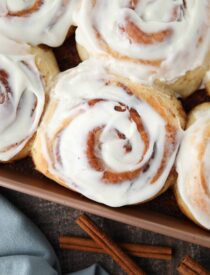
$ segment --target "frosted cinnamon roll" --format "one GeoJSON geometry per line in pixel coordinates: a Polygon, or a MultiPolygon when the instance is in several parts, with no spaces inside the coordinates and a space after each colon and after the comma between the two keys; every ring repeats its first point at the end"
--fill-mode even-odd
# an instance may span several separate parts
{"type": "Polygon", "coordinates": [[[177,166],[178,178],[175,190],[178,203],[182,211],[191,219],[198,224],[210,230],[210,192],[209,194],[210,186],[210,115],[210,103],[204,103],[204,104],[197,106],[190,114],[188,125],[177,159],[177,166]]]}
{"type": "Polygon", "coordinates": [[[156,84],[169,87],[182,96],[188,96],[199,87],[207,69],[208,59],[210,48],[210,4],[208,0],[137,0],[118,0],[114,1],[100,0],[93,0],[89,1],[83,1],[77,20],[78,27],[76,33],[76,38],[78,45],[78,50],[82,59],[86,58],[93,55],[103,55],[117,59],[117,62],[112,59],[110,61],[112,68],[121,75],[126,75],[133,79],[138,80],[145,84],[156,84]]]}
{"type": "Polygon", "coordinates": [[[32,156],[37,170],[64,186],[78,192],[91,199],[104,204],[115,207],[143,202],[151,199],[166,190],[174,178],[175,173],[171,172],[182,135],[182,128],[184,124],[184,117],[182,109],[178,101],[169,95],[131,82],[113,75],[96,60],[88,60],[76,68],[65,72],[59,76],[53,89],[51,99],[32,148],[32,156]]]}
{"type": "Polygon", "coordinates": [[[0,50],[0,162],[6,162],[22,158],[28,155],[30,150],[30,142],[38,126],[45,104],[45,94],[52,79],[58,71],[55,59],[51,51],[38,48],[30,48],[29,46],[21,45],[6,39],[1,39],[0,50]],[[17,46],[15,48],[11,47],[15,45],[17,46]]]}
{"type": "Polygon", "coordinates": [[[78,7],[80,0],[31,0],[27,1],[19,0],[3,0],[0,4],[0,33],[14,40],[21,42],[25,42],[34,45],[45,44],[53,47],[61,45],[64,41],[68,33],[72,30],[73,22],[73,15],[76,11],[78,7]]]}

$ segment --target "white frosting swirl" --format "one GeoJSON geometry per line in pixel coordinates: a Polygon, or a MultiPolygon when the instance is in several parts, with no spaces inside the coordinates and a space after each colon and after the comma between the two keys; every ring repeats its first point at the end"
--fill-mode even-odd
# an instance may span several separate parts
{"type": "MultiPolygon", "coordinates": [[[[142,202],[156,196],[163,188],[174,162],[182,131],[178,123],[174,127],[170,125],[170,119],[166,116],[165,118],[149,104],[149,100],[157,102],[152,96],[146,101],[130,94],[129,87],[119,81],[95,60],[88,60],[75,69],[64,72],[59,77],[53,90],[54,94],[53,102],[49,105],[47,113],[40,127],[38,134],[42,147],[43,156],[47,163],[49,173],[69,187],[94,200],[114,207],[142,202]]],[[[165,108],[160,105],[163,113],[165,108]]]]}
{"type": "Polygon", "coordinates": [[[210,40],[210,5],[209,0],[142,0],[137,1],[127,0],[117,0],[113,1],[102,0],[94,1],[83,1],[77,21],[76,41],[87,50],[90,55],[103,54],[107,54],[118,59],[118,62],[112,61],[113,68],[120,73],[147,83],[151,83],[157,79],[164,81],[172,82],[187,72],[196,68],[203,64],[209,50],[210,40]]]}
{"type": "Polygon", "coordinates": [[[1,43],[0,48],[0,55],[0,122],[1,120],[0,129],[0,161],[8,161],[17,155],[24,147],[34,133],[38,125],[44,106],[45,96],[41,76],[35,64],[33,56],[28,54],[25,50],[25,55],[16,55],[24,52],[24,50],[29,48],[6,39],[1,43]],[[13,42],[17,47],[12,50],[13,42]]]}
{"type": "Polygon", "coordinates": [[[0,34],[0,54],[9,55],[24,55],[28,52],[30,51],[30,47],[27,44],[15,42],[16,41],[11,40],[4,36],[0,34]]]}
{"type": "Polygon", "coordinates": [[[10,38],[20,42],[24,42],[29,43],[33,45],[45,44],[51,46],[58,46],[62,44],[65,39],[68,32],[73,23],[73,16],[77,9],[80,1],[74,0],[32,0],[28,1],[18,0],[2,0],[0,4],[0,33],[10,38]]]}
{"type": "Polygon", "coordinates": [[[210,229],[210,115],[209,108],[198,112],[195,115],[195,122],[186,130],[177,159],[177,165],[178,179],[177,184],[178,192],[182,200],[192,215],[199,224],[208,229],[210,229]]]}

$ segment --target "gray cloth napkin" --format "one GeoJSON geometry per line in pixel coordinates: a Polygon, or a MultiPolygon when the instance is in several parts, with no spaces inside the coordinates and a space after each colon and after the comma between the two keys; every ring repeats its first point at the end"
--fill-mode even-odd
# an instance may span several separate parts
{"type": "MultiPolygon", "coordinates": [[[[33,223],[11,204],[6,199],[0,195],[0,275],[60,275],[61,272],[58,260],[53,249],[45,237],[33,223]]],[[[75,275],[107,275],[109,274],[96,264],[86,269],[73,273],[75,275]]]]}

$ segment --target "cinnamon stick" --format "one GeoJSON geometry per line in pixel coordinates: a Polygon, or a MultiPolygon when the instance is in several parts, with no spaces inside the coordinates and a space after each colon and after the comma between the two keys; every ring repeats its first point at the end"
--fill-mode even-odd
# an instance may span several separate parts
{"type": "Polygon", "coordinates": [[[189,256],[185,256],[180,265],[178,266],[177,271],[178,271],[180,275],[210,275],[210,272],[209,272],[203,268],[200,264],[195,261],[189,256]]]}
{"type": "MultiPolygon", "coordinates": [[[[137,256],[138,257],[155,259],[166,260],[171,260],[172,256],[172,249],[168,247],[155,246],[129,243],[118,243],[119,246],[127,253],[133,256],[137,256]]],[[[97,243],[90,239],[78,237],[68,236],[60,236],[59,239],[60,247],[63,249],[75,250],[87,252],[104,253],[106,252],[97,244],[97,243]]]]}
{"type": "Polygon", "coordinates": [[[115,243],[114,243],[108,235],[104,232],[89,218],[85,215],[81,215],[76,221],[77,224],[102,248],[106,253],[110,255],[113,259],[127,274],[136,275],[143,275],[145,274],[143,270],[115,243]]]}

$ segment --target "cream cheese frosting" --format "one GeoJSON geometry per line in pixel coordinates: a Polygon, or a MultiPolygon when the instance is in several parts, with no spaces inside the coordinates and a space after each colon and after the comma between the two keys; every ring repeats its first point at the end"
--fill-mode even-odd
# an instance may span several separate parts
{"type": "Polygon", "coordinates": [[[53,47],[61,45],[65,39],[70,28],[73,24],[74,13],[78,9],[80,2],[79,0],[42,0],[44,1],[36,0],[25,1],[21,0],[2,0],[0,4],[0,33],[14,40],[21,42],[25,42],[34,45],[45,44],[53,47]]]}
{"type": "Polygon", "coordinates": [[[144,83],[152,83],[157,79],[164,81],[173,81],[187,72],[192,70],[202,65],[209,50],[210,42],[210,4],[208,0],[155,0],[157,1],[145,0],[135,1],[123,0],[109,1],[105,0],[95,1],[83,1],[76,22],[78,26],[76,33],[76,39],[78,44],[82,46],[88,51],[89,55],[106,55],[114,57],[119,60],[112,60],[112,65],[115,71],[123,75],[127,75],[133,79],[142,81],[144,83]]]}
{"type": "Polygon", "coordinates": [[[24,43],[19,43],[8,38],[0,34],[0,54],[11,55],[24,55],[29,52],[30,52],[30,46],[24,43]]]}
{"type": "Polygon", "coordinates": [[[96,201],[115,207],[142,202],[156,196],[163,188],[175,160],[182,134],[180,123],[170,132],[168,121],[146,101],[129,93],[129,88],[119,81],[113,75],[109,74],[106,68],[100,65],[98,60],[92,59],[84,62],[76,68],[60,74],[52,91],[53,102],[48,106],[49,111],[55,105],[54,114],[46,114],[38,131],[38,136],[41,141],[41,149],[48,166],[49,173],[69,187],[96,201]],[[163,161],[166,157],[167,161],[163,161]]]}
{"type": "Polygon", "coordinates": [[[45,98],[43,85],[40,73],[35,64],[34,57],[28,53],[29,47],[9,40],[5,38],[1,38],[0,51],[0,122],[1,120],[0,129],[0,161],[8,161],[17,155],[24,147],[34,133],[38,125],[44,106],[45,98]]]}
{"type": "Polygon", "coordinates": [[[205,228],[210,229],[210,117],[209,106],[207,110],[206,108],[195,113],[194,118],[195,120],[193,124],[186,130],[177,159],[177,167],[178,177],[177,184],[178,192],[181,198],[186,206],[197,222],[205,228]]]}

